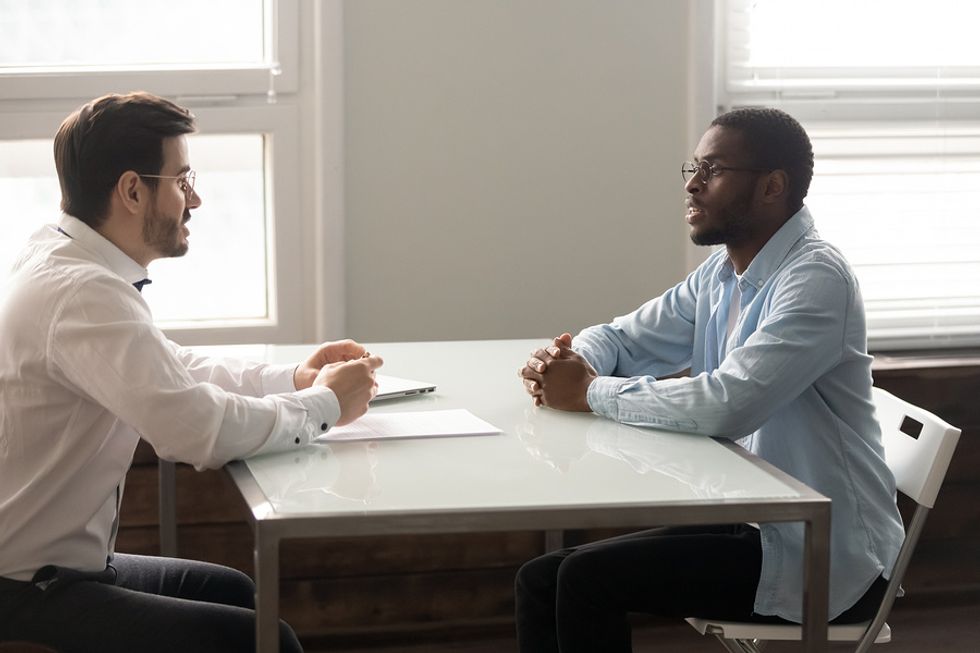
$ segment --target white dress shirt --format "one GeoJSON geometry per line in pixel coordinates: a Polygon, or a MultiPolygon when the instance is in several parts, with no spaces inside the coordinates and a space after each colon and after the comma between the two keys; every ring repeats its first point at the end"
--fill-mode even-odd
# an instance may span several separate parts
{"type": "Polygon", "coordinates": [[[63,215],[59,224],[44,227],[31,237],[0,297],[0,577],[28,581],[41,566],[52,564],[85,571],[103,570],[114,545],[113,525],[124,480],[140,436],[148,442],[161,458],[189,463],[200,469],[218,467],[232,459],[300,447],[336,423],[341,410],[333,392],[323,386],[296,391],[293,384],[294,365],[272,365],[203,357],[168,340],[152,321],[150,310],[133,283],[147,277],[147,271],[82,221],[63,215]]]}

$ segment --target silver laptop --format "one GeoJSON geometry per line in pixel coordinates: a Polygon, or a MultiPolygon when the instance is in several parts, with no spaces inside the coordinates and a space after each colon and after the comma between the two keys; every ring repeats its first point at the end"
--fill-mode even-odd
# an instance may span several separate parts
{"type": "Polygon", "coordinates": [[[376,401],[409,396],[433,392],[437,387],[433,384],[426,382],[380,374],[376,374],[376,378],[378,385],[378,392],[372,401],[376,401]]]}

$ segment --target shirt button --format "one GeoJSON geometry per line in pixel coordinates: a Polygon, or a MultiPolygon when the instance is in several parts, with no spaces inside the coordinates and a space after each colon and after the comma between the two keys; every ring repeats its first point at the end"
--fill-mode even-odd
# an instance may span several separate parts
{"type": "Polygon", "coordinates": [[[295,443],[295,444],[299,445],[300,443],[300,438],[298,437],[296,437],[294,441],[295,443]]]}
{"type": "Polygon", "coordinates": [[[325,431],[328,429],[328,425],[325,421],[324,423],[321,423],[320,427],[321,431],[325,431]]]}

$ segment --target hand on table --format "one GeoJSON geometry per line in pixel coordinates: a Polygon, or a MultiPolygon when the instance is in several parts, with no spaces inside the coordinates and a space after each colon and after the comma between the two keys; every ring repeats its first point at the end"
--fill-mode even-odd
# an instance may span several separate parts
{"type": "Polygon", "coordinates": [[[561,410],[591,412],[587,399],[587,391],[590,384],[597,374],[587,361],[571,349],[571,334],[564,333],[555,339],[551,346],[533,351],[527,362],[518,372],[523,381],[526,390],[533,400],[536,406],[545,406],[561,410]]]}
{"type": "Polygon", "coordinates": [[[324,366],[330,364],[362,358],[367,352],[362,345],[350,339],[324,343],[308,358],[297,366],[293,376],[295,389],[299,390],[310,387],[324,366]]]}
{"type": "Polygon", "coordinates": [[[330,388],[338,399],[341,413],[337,423],[338,427],[352,422],[367,412],[368,404],[377,392],[377,384],[374,371],[384,363],[379,356],[366,355],[361,358],[342,362],[330,363],[323,366],[313,381],[313,385],[320,385],[330,388]]]}

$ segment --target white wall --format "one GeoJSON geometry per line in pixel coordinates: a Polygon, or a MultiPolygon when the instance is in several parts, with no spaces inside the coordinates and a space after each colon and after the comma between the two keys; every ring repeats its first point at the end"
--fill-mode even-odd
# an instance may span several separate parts
{"type": "Polygon", "coordinates": [[[628,311],[681,279],[685,271],[686,232],[680,164],[688,157],[687,3],[644,0],[357,0],[344,3],[346,334],[363,341],[535,337],[578,329],[628,311]]]}

